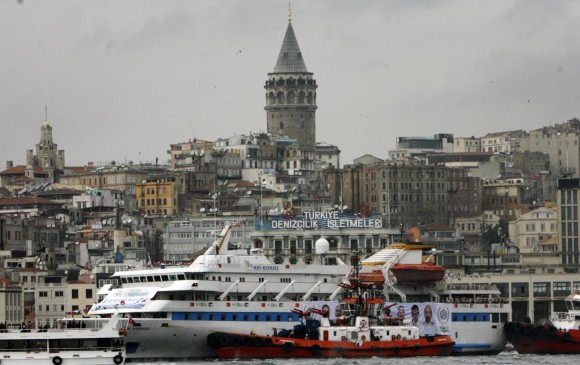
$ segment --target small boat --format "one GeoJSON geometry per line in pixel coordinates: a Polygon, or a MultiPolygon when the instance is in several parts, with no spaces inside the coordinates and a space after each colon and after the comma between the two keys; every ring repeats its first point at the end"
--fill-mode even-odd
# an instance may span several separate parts
{"type": "Polygon", "coordinates": [[[580,291],[575,291],[568,296],[565,300],[568,312],[557,312],[553,313],[549,321],[539,324],[534,324],[527,318],[520,322],[507,322],[504,328],[506,333],[507,339],[520,354],[580,354],[580,291]]]}
{"type": "Polygon", "coordinates": [[[428,283],[437,282],[443,280],[445,276],[445,268],[430,262],[426,262],[419,264],[396,264],[391,266],[390,270],[400,284],[423,283],[428,283]]]}
{"type": "Polygon", "coordinates": [[[354,272],[341,287],[347,291],[341,301],[341,317],[331,324],[327,312],[313,307],[304,311],[296,310],[302,319],[301,324],[295,325],[292,330],[286,329],[276,331],[270,336],[215,331],[206,336],[208,345],[214,349],[219,359],[298,358],[312,357],[321,358],[333,358],[337,357],[348,358],[430,356],[449,356],[455,342],[447,335],[438,335],[420,336],[418,327],[413,325],[410,319],[395,321],[378,316],[384,303],[381,292],[370,285],[357,282],[358,274],[358,264],[354,272]]]}
{"type": "Polygon", "coordinates": [[[37,365],[59,365],[63,364],[68,365],[119,365],[125,362],[126,356],[123,336],[126,334],[126,328],[120,326],[117,316],[113,316],[109,321],[92,322],[88,318],[73,322],[68,320],[62,320],[61,328],[53,329],[46,328],[36,329],[0,329],[0,360],[3,365],[19,365],[24,364],[37,365]],[[91,324],[103,325],[99,328],[95,328],[91,324]],[[90,322],[87,327],[86,322],[90,322]]]}

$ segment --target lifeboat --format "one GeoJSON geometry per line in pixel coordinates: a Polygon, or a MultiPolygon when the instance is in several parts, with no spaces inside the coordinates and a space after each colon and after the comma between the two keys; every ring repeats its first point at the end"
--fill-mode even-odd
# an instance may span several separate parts
{"type": "Polygon", "coordinates": [[[420,264],[396,264],[390,267],[390,270],[400,284],[413,284],[415,283],[420,284],[436,282],[443,280],[445,275],[445,270],[443,266],[436,265],[431,262],[425,262],[420,264]]]}

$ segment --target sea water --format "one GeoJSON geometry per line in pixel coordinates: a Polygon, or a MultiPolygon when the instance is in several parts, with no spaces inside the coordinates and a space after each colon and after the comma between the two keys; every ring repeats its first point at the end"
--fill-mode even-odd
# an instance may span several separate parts
{"type": "Polygon", "coordinates": [[[577,365],[580,358],[578,355],[521,355],[516,352],[503,352],[498,355],[492,356],[470,356],[448,357],[422,357],[400,358],[381,358],[359,359],[283,359],[261,360],[213,360],[182,362],[150,362],[130,363],[140,365],[217,365],[221,364],[244,365],[352,365],[447,365],[462,365],[471,364],[475,365],[484,364],[505,364],[530,365],[534,364],[547,365],[577,365]]]}

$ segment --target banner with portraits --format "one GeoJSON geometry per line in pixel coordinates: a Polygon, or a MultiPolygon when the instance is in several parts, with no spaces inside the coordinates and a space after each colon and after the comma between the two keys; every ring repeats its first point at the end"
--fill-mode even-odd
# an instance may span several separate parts
{"type": "Polygon", "coordinates": [[[430,302],[416,303],[404,303],[388,302],[383,304],[383,309],[381,315],[382,318],[399,318],[410,319],[413,325],[418,327],[421,336],[438,334],[447,335],[451,334],[450,326],[451,318],[451,308],[450,304],[430,302]]]}

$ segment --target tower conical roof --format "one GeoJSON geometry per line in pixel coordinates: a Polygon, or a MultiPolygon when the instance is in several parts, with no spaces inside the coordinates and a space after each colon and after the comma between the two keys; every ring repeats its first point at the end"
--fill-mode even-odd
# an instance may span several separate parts
{"type": "Polygon", "coordinates": [[[276,73],[299,72],[308,72],[301,53],[291,22],[289,22],[286,32],[274,71],[276,73]]]}

